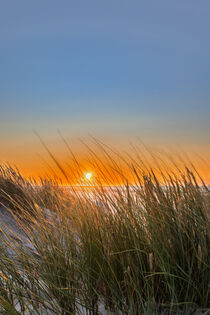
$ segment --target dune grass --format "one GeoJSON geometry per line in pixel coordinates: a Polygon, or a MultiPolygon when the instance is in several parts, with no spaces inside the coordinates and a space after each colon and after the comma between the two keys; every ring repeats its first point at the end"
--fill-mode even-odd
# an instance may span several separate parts
{"type": "Polygon", "coordinates": [[[102,304],[107,313],[120,314],[159,314],[163,311],[169,314],[190,314],[199,309],[204,313],[209,311],[210,257],[209,219],[210,215],[210,193],[204,183],[198,184],[196,172],[186,168],[177,172],[179,176],[166,169],[161,181],[151,167],[142,173],[142,168],[132,162],[131,171],[136,182],[132,185],[127,182],[121,186],[105,188],[99,185],[93,188],[89,195],[82,187],[78,193],[73,190],[65,191],[53,181],[44,180],[37,186],[27,181],[14,169],[2,166],[0,173],[1,203],[10,209],[23,230],[34,250],[30,250],[19,238],[18,240],[2,231],[0,258],[0,314],[99,314],[102,304]]]}

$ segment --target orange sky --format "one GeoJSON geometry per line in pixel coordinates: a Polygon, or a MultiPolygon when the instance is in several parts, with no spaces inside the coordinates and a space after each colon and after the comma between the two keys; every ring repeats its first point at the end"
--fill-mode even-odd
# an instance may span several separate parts
{"type": "Polygon", "coordinates": [[[201,147],[197,148],[192,146],[187,148],[167,146],[161,145],[152,146],[152,152],[157,160],[156,162],[148,151],[151,147],[148,143],[146,149],[138,140],[134,145],[121,141],[109,143],[110,148],[104,146],[106,153],[90,139],[86,142],[82,143],[78,140],[70,140],[72,153],[61,139],[50,139],[46,144],[51,154],[55,157],[56,161],[50,155],[37,138],[36,139],[23,143],[21,141],[5,142],[1,142],[1,162],[17,166],[23,175],[27,177],[31,176],[37,179],[41,176],[59,177],[66,183],[65,175],[61,173],[63,169],[71,184],[78,184],[86,171],[92,172],[94,178],[106,184],[111,183],[119,184],[123,176],[128,179],[132,181],[133,177],[132,173],[126,163],[132,164],[138,167],[145,168],[144,163],[156,169],[158,163],[164,167],[174,170],[174,166],[171,162],[171,157],[177,161],[180,166],[184,165],[180,160],[180,156],[184,159],[184,163],[189,164],[188,157],[198,170],[204,180],[208,183],[210,182],[210,156],[209,151],[205,147],[201,151],[201,147]],[[119,152],[120,158],[115,152],[119,152]],[[166,157],[169,153],[170,158],[166,157]],[[122,177],[119,173],[123,173],[122,177]],[[168,153],[163,153],[163,150],[168,153]]]}

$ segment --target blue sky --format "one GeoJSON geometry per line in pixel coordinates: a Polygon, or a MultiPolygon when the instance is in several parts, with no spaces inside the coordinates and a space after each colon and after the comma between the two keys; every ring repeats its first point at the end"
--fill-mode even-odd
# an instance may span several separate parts
{"type": "Polygon", "coordinates": [[[206,0],[201,1],[189,0],[163,1],[107,0],[69,1],[41,0],[31,1],[21,0],[17,1],[7,0],[0,3],[0,122],[1,142],[12,145],[15,138],[17,148],[18,144],[34,142],[33,128],[37,130],[44,136],[54,135],[57,128],[63,130],[66,136],[76,137],[85,136],[90,133],[100,137],[109,138],[131,139],[139,136],[146,140],[151,139],[158,141],[165,137],[169,141],[184,141],[205,147],[209,145],[208,140],[210,109],[210,43],[209,39],[210,23],[210,2],[206,0]]]}

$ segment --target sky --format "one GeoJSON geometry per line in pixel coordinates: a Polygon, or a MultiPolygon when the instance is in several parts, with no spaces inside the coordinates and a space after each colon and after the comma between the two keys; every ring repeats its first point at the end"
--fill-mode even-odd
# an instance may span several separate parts
{"type": "Polygon", "coordinates": [[[174,1],[162,0],[82,0],[38,0],[34,1],[22,0],[8,0],[0,2],[0,161],[15,164],[22,169],[27,175],[39,172],[44,167],[43,160],[48,156],[33,130],[36,130],[52,151],[62,159],[67,155],[57,131],[59,129],[75,150],[81,153],[79,143],[81,139],[88,141],[90,134],[114,146],[124,149],[129,142],[139,139],[151,145],[175,146],[196,152],[206,159],[210,157],[209,143],[210,123],[210,43],[209,39],[210,23],[210,0],[178,0],[174,1]]]}

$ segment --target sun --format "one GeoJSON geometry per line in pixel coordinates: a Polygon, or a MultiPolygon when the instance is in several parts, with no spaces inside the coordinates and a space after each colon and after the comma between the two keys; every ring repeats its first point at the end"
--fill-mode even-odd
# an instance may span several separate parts
{"type": "Polygon", "coordinates": [[[90,181],[92,177],[92,173],[91,172],[87,172],[86,174],[85,172],[85,178],[89,181],[90,181]]]}

